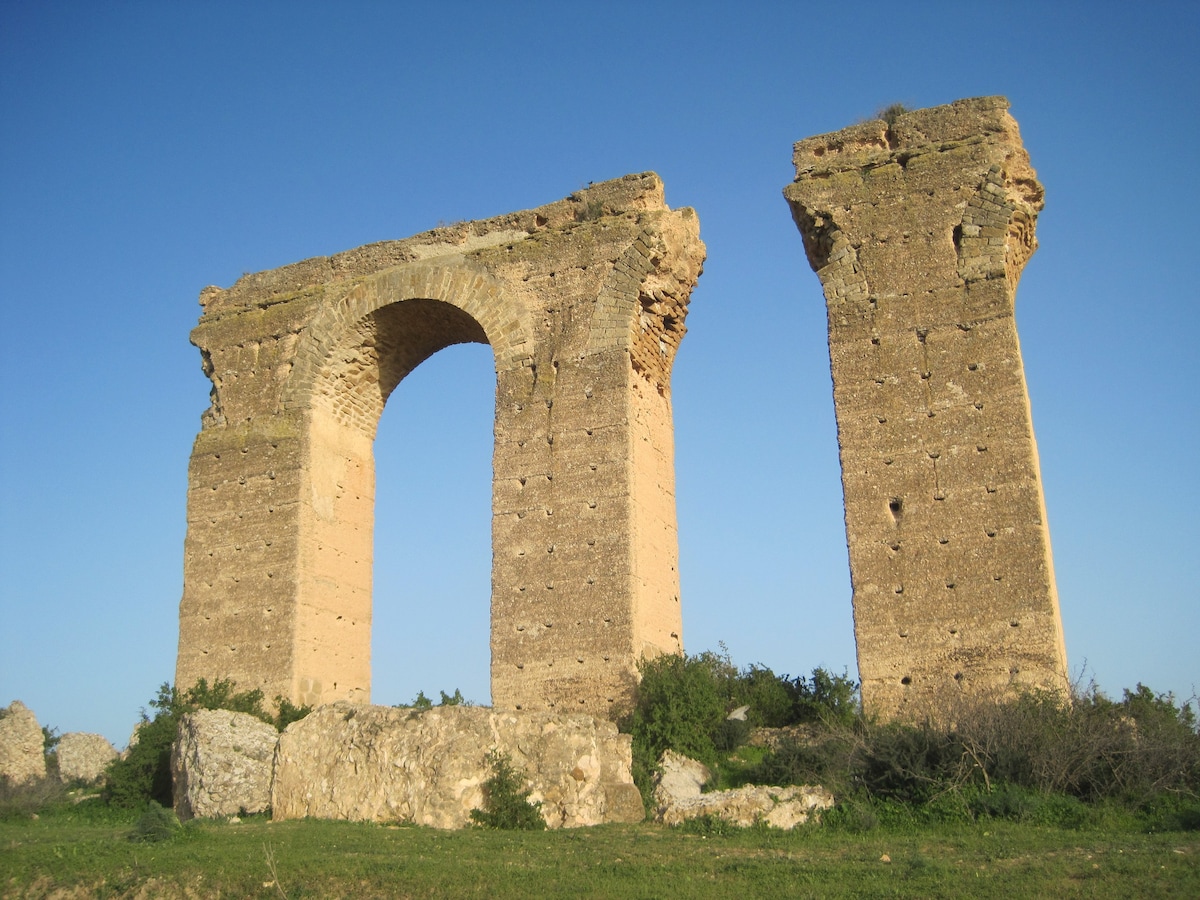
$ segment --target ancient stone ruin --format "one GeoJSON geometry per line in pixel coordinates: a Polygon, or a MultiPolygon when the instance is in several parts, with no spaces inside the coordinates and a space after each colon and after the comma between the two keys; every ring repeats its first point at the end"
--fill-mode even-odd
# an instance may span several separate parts
{"type": "Polygon", "coordinates": [[[327,705],[288,727],[279,738],[271,784],[270,806],[274,820],[309,817],[344,820],[412,823],[441,828],[459,828],[471,823],[470,811],[485,807],[484,783],[492,774],[487,752],[492,751],[506,757],[531,791],[530,800],[541,804],[541,815],[550,828],[587,826],[612,822],[640,822],[644,816],[642,798],[631,777],[632,737],[618,732],[614,723],[587,715],[463,706],[419,710],[344,704],[327,705]]]}
{"type": "MultiPolygon", "coordinates": [[[[177,685],[221,677],[300,704],[369,702],[374,434],[387,397],[417,364],[451,343],[490,344],[496,364],[491,654],[492,698],[497,708],[574,711],[611,719],[629,706],[641,657],[682,650],[669,375],[704,254],[695,213],[665,206],[661,181],[649,172],[594,186],[551,205],[306,261],[201,292],[203,315],[192,335],[214,388],[191,459],[177,685]]],[[[795,144],[796,179],[784,192],[826,299],[863,703],[879,715],[913,714],[951,694],[976,696],[1020,685],[1066,688],[1066,662],[1037,457],[1013,313],[1017,280],[1036,243],[1033,230],[1044,196],[1003,98],[982,98],[872,121],[795,144]]]]}
{"type": "Polygon", "coordinates": [[[1044,197],[1004,98],[990,97],[901,114],[890,122],[872,121],[795,144],[795,182],[784,190],[810,262],[824,288],[844,493],[858,660],[864,706],[887,717],[946,701],[946,692],[982,694],[1018,685],[1066,688],[1066,662],[1038,462],[1014,318],[1014,293],[1023,267],[1036,246],[1034,228],[1044,197]]]}
{"type": "Polygon", "coordinates": [[[47,771],[44,747],[44,736],[35,714],[19,700],[14,700],[6,707],[0,709],[0,779],[6,779],[14,784],[24,784],[44,779],[47,771]]]}
{"type": "Polygon", "coordinates": [[[538,209],[451,227],[243,277],[231,288],[202,291],[203,315],[192,335],[213,388],[190,461],[185,565],[176,684],[221,678],[302,704],[369,700],[374,489],[373,438],[389,393],[424,359],[452,343],[490,344],[496,367],[491,654],[492,699],[496,706],[529,710],[565,709],[610,718],[629,703],[640,657],[682,650],[669,377],[692,290],[705,259],[695,213],[666,207],[661,180],[649,173],[603,183],[538,209]]]}

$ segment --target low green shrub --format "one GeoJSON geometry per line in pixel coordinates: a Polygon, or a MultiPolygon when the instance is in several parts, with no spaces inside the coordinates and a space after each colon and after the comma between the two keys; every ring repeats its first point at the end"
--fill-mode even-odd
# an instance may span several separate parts
{"type": "Polygon", "coordinates": [[[857,684],[849,677],[814,668],[811,678],[778,676],[762,665],[739,670],[723,652],[661,657],[642,665],[637,705],[621,727],[633,735],[634,779],[649,804],[654,770],[663,751],[668,748],[702,762],[714,771],[714,788],[749,784],[823,784],[853,811],[833,814],[848,827],[865,828],[871,820],[967,821],[1001,819],[1072,828],[1090,827],[1111,816],[1139,816],[1160,828],[1196,828],[1200,821],[1200,727],[1193,705],[1140,685],[1112,701],[1093,686],[1067,694],[1034,690],[1014,696],[962,698],[938,708],[936,718],[912,722],[878,722],[861,714],[857,684]],[[787,728],[772,738],[770,749],[742,746],[757,726],[787,728]],[[745,721],[727,719],[729,712],[744,706],[745,721]]]}
{"type": "Polygon", "coordinates": [[[742,670],[735,666],[723,644],[719,653],[706,651],[694,656],[664,655],[640,664],[640,680],[635,709],[620,725],[633,736],[633,778],[649,804],[653,772],[666,748],[702,762],[714,771],[721,786],[741,777],[746,764],[729,759],[745,742],[755,727],[779,728],[804,723],[825,723],[832,726],[858,719],[858,686],[848,675],[833,675],[818,667],[809,678],[776,675],[770,668],[754,664],[742,670]],[[728,714],[743,707],[744,719],[730,719],[728,714]],[[727,767],[733,771],[727,776],[722,770],[727,767]]]}
{"type": "Polygon", "coordinates": [[[281,733],[291,723],[302,719],[312,712],[313,707],[309,705],[297,705],[280,695],[276,695],[275,702],[277,712],[272,722],[281,733]]]}
{"type": "MultiPolygon", "coordinates": [[[[468,706],[472,704],[464,698],[460,690],[456,688],[452,696],[443,691],[439,691],[440,699],[436,706],[468,706]]],[[[435,706],[434,702],[420,690],[416,698],[408,704],[399,704],[397,708],[411,708],[421,710],[431,709],[435,706]]]]}
{"type": "Polygon", "coordinates": [[[129,840],[137,842],[161,842],[173,839],[183,832],[181,823],[173,811],[152,801],[144,813],[140,816],[129,835],[129,840]]]}
{"type": "Polygon", "coordinates": [[[532,792],[524,787],[524,779],[514,767],[509,756],[492,750],[487,757],[493,773],[483,784],[484,807],[471,810],[470,817],[476,823],[487,828],[526,830],[543,830],[547,826],[541,814],[541,802],[528,800],[532,792]]]}
{"type": "Polygon", "coordinates": [[[15,821],[29,819],[49,805],[63,802],[67,795],[67,789],[55,774],[49,774],[45,777],[19,783],[6,776],[0,776],[0,821],[15,821]]]}
{"type": "Polygon", "coordinates": [[[897,102],[889,105],[879,110],[876,115],[876,119],[882,119],[891,128],[901,116],[911,111],[905,104],[897,102]]]}

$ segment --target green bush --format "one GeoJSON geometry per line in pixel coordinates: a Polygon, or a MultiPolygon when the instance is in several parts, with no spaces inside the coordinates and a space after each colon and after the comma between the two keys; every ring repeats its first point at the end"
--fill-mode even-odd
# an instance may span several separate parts
{"type": "MultiPolygon", "coordinates": [[[[453,695],[449,695],[440,690],[440,700],[436,706],[467,706],[472,705],[465,698],[457,687],[453,695]]],[[[397,708],[411,708],[421,710],[431,709],[435,705],[431,699],[421,690],[413,701],[407,704],[399,704],[397,708]]]]}
{"type": "Polygon", "coordinates": [[[710,653],[697,656],[665,655],[641,664],[637,703],[630,717],[623,724],[633,737],[633,771],[635,780],[645,799],[650,797],[651,775],[665,749],[671,749],[713,767],[717,761],[717,750],[714,736],[721,729],[732,706],[727,688],[731,673],[727,659],[710,653]]]}
{"type": "Polygon", "coordinates": [[[493,775],[483,783],[484,799],[484,808],[470,811],[470,818],[478,824],[488,828],[530,830],[544,830],[546,825],[541,813],[541,802],[530,802],[529,798],[531,791],[523,787],[524,778],[513,766],[508,756],[492,750],[487,756],[493,775]]]}
{"type": "Polygon", "coordinates": [[[56,774],[49,774],[45,777],[23,782],[12,781],[8,776],[0,776],[0,821],[11,821],[26,820],[41,812],[48,805],[64,802],[68,791],[56,774]]]}
{"type": "Polygon", "coordinates": [[[1141,816],[1150,828],[1200,828],[1200,726],[1193,706],[1140,685],[1112,701],[1093,686],[1069,695],[1033,690],[1016,696],[963,698],[938,708],[936,720],[877,722],[861,714],[857,684],[849,677],[814,668],[811,678],[778,676],[762,665],[739,670],[723,652],[661,657],[643,664],[636,708],[621,726],[633,735],[634,780],[649,803],[653,772],[665,748],[699,760],[715,772],[714,786],[730,787],[742,784],[821,784],[835,792],[841,810],[833,819],[854,830],[900,820],[940,822],[1004,819],[1065,827],[1089,827],[1116,816],[1141,816]],[[770,748],[740,748],[755,726],[792,727],[775,737],[770,748]],[[746,705],[746,721],[728,720],[728,713],[746,705]]]}
{"type": "Polygon", "coordinates": [[[310,705],[297,705],[278,694],[275,699],[277,711],[273,721],[277,729],[282,732],[288,725],[307,716],[314,708],[310,705]]]}
{"type": "Polygon", "coordinates": [[[814,670],[811,679],[777,675],[769,668],[758,664],[739,670],[722,643],[720,653],[706,651],[694,656],[666,655],[641,663],[636,707],[621,724],[633,737],[633,778],[648,803],[652,789],[652,775],[664,750],[669,749],[702,762],[716,773],[718,783],[737,782],[751,768],[738,761],[728,762],[730,754],[743,745],[755,727],[781,728],[802,723],[844,724],[858,719],[858,685],[846,675],[832,675],[820,668],[814,670]],[[729,713],[745,706],[745,720],[729,719],[729,713]],[[732,769],[727,779],[722,768],[732,769]]]}
{"type": "Polygon", "coordinates": [[[850,726],[859,719],[861,708],[858,684],[846,674],[836,675],[818,666],[813,670],[810,680],[801,676],[791,680],[785,675],[783,681],[787,685],[792,703],[788,719],[784,724],[816,723],[821,722],[830,725],[850,726]]]}
{"type": "Polygon", "coordinates": [[[911,111],[905,104],[897,102],[889,105],[879,110],[876,115],[876,119],[882,119],[891,128],[901,116],[911,111]]]}
{"type": "Polygon", "coordinates": [[[136,822],[132,831],[129,835],[130,840],[138,842],[159,842],[173,839],[182,832],[181,823],[172,810],[164,807],[155,802],[151,802],[146,810],[136,822]]]}

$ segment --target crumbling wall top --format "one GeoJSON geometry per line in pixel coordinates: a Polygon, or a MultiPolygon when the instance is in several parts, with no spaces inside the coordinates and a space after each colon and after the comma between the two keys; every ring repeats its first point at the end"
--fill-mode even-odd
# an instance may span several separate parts
{"type": "Polygon", "coordinates": [[[1009,112],[1009,103],[1005,97],[994,96],[960,100],[944,106],[902,112],[890,122],[880,119],[863,122],[836,132],[811,137],[794,143],[793,162],[798,177],[867,166],[907,153],[951,149],[943,145],[994,143],[1021,146],[1017,124],[1009,112]]]}
{"type": "Polygon", "coordinates": [[[401,240],[378,242],[326,257],[315,257],[269,271],[244,275],[228,290],[212,285],[201,290],[199,301],[209,321],[223,314],[288,300],[310,287],[348,281],[403,263],[449,255],[458,255],[489,247],[524,239],[544,230],[560,228],[574,222],[586,222],[605,216],[666,209],[663,182],[655,172],[645,172],[591,185],[551,204],[488,219],[450,224],[401,240]]]}

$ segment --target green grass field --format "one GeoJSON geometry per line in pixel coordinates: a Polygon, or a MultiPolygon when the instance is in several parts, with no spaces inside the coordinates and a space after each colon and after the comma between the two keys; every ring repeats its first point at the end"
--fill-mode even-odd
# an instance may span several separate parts
{"type": "Polygon", "coordinates": [[[168,841],[141,844],[129,840],[135,816],[106,813],[99,815],[50,814],[35,820],[0,822],[0,893],[3,897],[276,898],[457,897],[729,898],[830,897],[999,897],[1008,900],[1035,897],[1200,897],[1200,832],[1077,831],[996,821],[969,826],[877,827],[861,835],[817,826],[789,833],[757,829],[729,834],[688,832],[647,824],[545,832],[511,832],[476,829],[448,833],[424,828],[310,821],[275,823],[256,818],[238,824],[213,822],[189,825],[168,841]]]}

